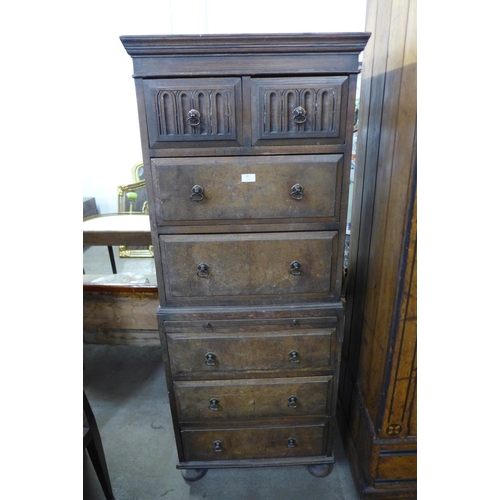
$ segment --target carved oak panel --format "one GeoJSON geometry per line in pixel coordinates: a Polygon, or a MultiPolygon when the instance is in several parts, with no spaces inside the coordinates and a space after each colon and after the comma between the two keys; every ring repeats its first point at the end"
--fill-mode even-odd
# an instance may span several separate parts
{"type": "Polygon", "coordinates": [[[252,139],[254,144],[261,140],[287,139],[291,140],[316,138],[341,138],[341,112],[346,98],[348,77],[343,76],[333,77],[315,77],[307,78],[303,77],[275,79],[271,78],[253,79],[251,88],[252,96],[252,112],[256,115],[253,121],[252,139]]]}
{"type": "Polygon", "coordinates": [[[235,145],[238,134],[238,116],[241,108],[240,99],[241,80],[238,78],[215,78],[211,79],[175,79],[171,80],[163,79],[147,80],[144,84],[149,140],[151,148],[171,147],[174,142],[204,143],[206,141],[220,141],[229,145],[235,145]]]}

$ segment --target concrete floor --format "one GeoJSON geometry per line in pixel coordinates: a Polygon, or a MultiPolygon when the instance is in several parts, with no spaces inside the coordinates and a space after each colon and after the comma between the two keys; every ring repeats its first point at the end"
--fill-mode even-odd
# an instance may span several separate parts
{"type": "MultiPolygon", "coordinates": [[[[206,476],[197,482],[187,483],[176,468],[177,459],[160,349],[155,347],[93,345],[83,344],[84,371],[83,376],[84,388],[95,415],[102,439],[112,484],[116,500],[286,500],[358,500],[341,440],[337,435],[334,443],[336,462],[330,475],[325,478],[317,478],[311,475],[305,466],[269,467],[250,469],[233,469],[209,470],[206,476]]],[[[105,499],[89,458],[84,450],[83,488],[85,500],[101,500],[105,499]]]]}

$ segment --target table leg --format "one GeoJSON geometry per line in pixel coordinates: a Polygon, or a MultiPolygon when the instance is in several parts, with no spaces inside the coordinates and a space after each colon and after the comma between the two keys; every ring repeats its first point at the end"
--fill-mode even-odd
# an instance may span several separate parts
{"type": "Polygon", "coordinates": [[[112,246],[108,246],[108,251],[112,268],[113,274],[117,274],[116,266],[114,257],[113,248],[112,246]]]}

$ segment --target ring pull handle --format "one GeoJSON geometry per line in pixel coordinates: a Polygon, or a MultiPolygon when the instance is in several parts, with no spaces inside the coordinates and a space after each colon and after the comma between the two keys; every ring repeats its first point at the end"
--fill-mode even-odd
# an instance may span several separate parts
{"type": "Polygon", "coordinates": [[[292,116],[293,120],[296,124],[301,124],[305,122],[306,122],[306,111],[303,107],[299,106],[293,110],[292,116]]]}
{"type": "Polygon", "coordinates": [[[298,403],[297,398],[296,396],[292,396],[288,398],[288,407],[294,409],[295,409],[298,407],[298,403]]]}
{"type": "Polygon", "coordinates": [[[208,278],[209,276],[209,268],[208,264],[202,263],[198,265],[197,270],[197,275],[202,278],[208,278]]]}
{"type": "Polygon", "coordinates": [[[216,355],[210,352],[205,355],[205,364],[208,366],[215,366],[216,364],[216,355]]]}
{"type": "Polygon", "coordinates": [[[290,448],[294,448],[296,445],[296,439],[292,437],[291,437],[287,439],[287,447],[290,448]]]}
{"type": "Polygon", "coordinates": [[[191,191],[190,199],[197,202],[202,201],[204,197],[204,192],[203,187],[199,186],[200,185],[196,185],[194,186],[193,186],[191,191]]]}
{"type": "Polygon", "coordinates": [[[199,125],[201,120],[200,119],[200,112],[195,109],[191,109],[188,113],[186,123],[190,126],[195,127],[199,125]]]}
{"type": "Polygon", "coordinates": [[[296,184],[292,186],[291,191],[291,197],[296,200],[302,200],[304,197],[303,188],[300,184],[296,184]]]}
{"type": "Polygon", "coordinates": [[[297,276],[303,274],[303,269],[302,271],[301,264],[297,261],[293,261],[290,265],[290,274],[297,276]]]}
{"type": "Polygon", "coordinates": [[[213,442],[213,451],[216,452],[222,452],[222,442],[219,440],[217,440],[213,442]]]}
{"type": "Polygon", "coordinates": [[[219,403],[220,403],[218,399],[214,398],[211,398],[209,402],[209,409],[212,411],[218,411],[220,408],[219,403]]]}
{"type": "Polygon", "coordinates": [[[289,353],[289,362],[294,363],[299,363],[300,361],[299,357],[299,353],[296,351],[294,350],[289,353]]]}

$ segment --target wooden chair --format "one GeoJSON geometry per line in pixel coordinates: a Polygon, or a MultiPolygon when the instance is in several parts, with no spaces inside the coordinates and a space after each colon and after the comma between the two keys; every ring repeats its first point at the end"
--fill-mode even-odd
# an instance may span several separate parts
{"type": "Polygon", "coordinates": [[[97,424],[88,400],[84,391],[83,396],[83,445],[89,455],[104,493],[107,500],[115,500],[110,480],[101,439],[97,424]]]}

